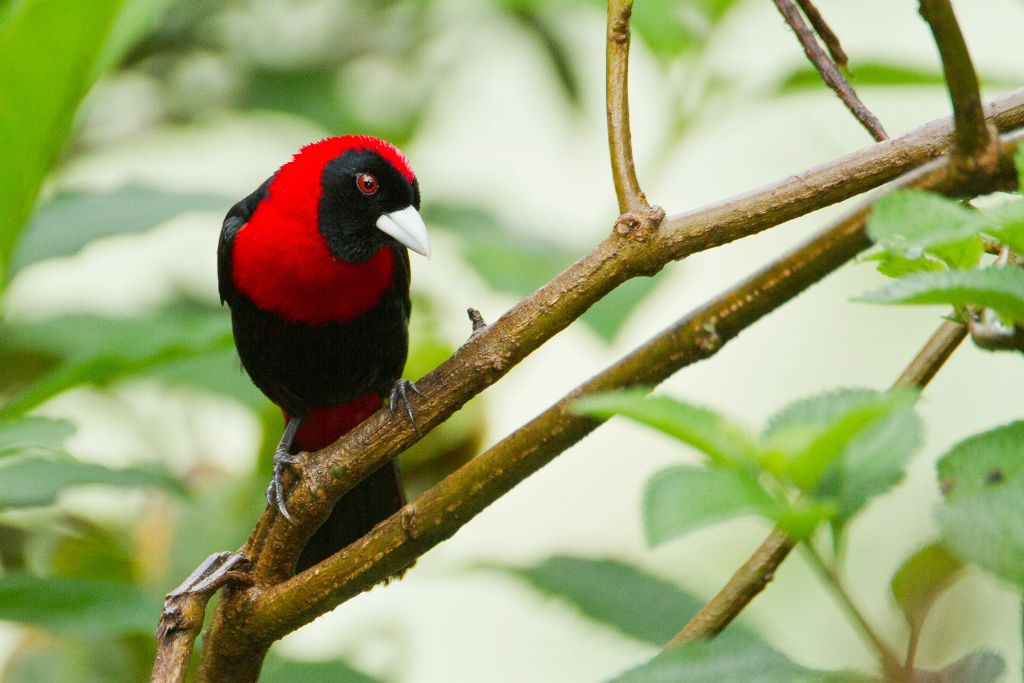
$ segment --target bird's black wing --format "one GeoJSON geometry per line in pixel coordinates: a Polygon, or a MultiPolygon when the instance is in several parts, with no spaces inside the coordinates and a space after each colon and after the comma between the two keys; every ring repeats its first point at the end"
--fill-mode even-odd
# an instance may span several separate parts
{"type": "Polygon", "coordinates": [[[224,219],[218,245],[218,278],[220,299],[222,303],[229,299],[234,289],[232,278],[232,252],[234,239],[238,232],[251,218],[260,202],[267,197],[268,188],[274,177],[272,176],[265,181],[252,193],[231,207],[224,219]]]}

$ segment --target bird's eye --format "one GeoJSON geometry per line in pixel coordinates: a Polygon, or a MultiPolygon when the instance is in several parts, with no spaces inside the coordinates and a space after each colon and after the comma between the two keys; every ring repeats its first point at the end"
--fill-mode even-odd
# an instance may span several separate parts
{"type": "Polygon", "coordinates": [[[375,194],[378,189],[378,181],[374,176],[368,173],[362,173],[357,177],[356,182],[358,189],[365,195],[375,194]]]}

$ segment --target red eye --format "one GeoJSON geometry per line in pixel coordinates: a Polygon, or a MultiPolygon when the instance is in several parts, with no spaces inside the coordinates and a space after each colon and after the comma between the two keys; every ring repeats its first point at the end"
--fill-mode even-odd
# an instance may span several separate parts
{"type": "Polygon", "coordinates": [[[368,195],[374,194],[378,189],[378,181],[374,176],[368,173],[362,173],[357,177],[356,182],[358,188],[363,194],[368,195]]]}

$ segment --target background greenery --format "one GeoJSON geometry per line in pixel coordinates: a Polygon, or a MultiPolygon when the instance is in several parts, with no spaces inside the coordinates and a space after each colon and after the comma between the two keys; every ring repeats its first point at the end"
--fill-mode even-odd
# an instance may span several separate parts
{"type": "MultiPolygon", "coordinates": [[[[0,351],[0,667],[2,681],[133,681],[148,677],[160,598],[212,551],[238,547],[258,516],[281,418],[239,370],[225,310],[216,305],[214,246],[222,214],[303,144],[328,134],[363,131],[402,145],[422,180],[425,216],[438,246],[432,262],[415,261],[412,378],[427,372],[468,334],[467,305],[492,318],[579,256],[605,233],[615,214],[605,146],[602,84],[604,4],[596,1],[138,0],[6,0],[0,6],[0,285],[4,290],[0,351]]],[[[991,504],[1012,518],[1016,499],[977,503],[968,490],[933,514],[940,496],[934,461],[960,439],[1021,417],[1011,391],[1024,377],[1018,357],[964,348],[911,413],[906,401],[879,398],[866,389],[833,394],[807,424],[791,420],[787,454],[834,419],[849,418],[836,457],[860,429],[893,429],[909,471],[882,469],[860,491],[836,485],[837,508],[784,511],[724,468],[696,469],[696,450],[617,421],[555,462],[428,556],[402,582],[361,597],[281,643],[265,668],[265,680],[510,681],[645,680],[633,667],[649,659],[748,554],[768,527],[750,514],[804,525],[828,518],[851,590],[887,637],[905,639],[917,613],[894,575],[907,557],[942,530],[976,529],[969,506],[991,504]],[[701,489],[725,493],[687,511],[656,503],[688,499],[701,489]]],[[[870,142],[809,71],[770,3],[754,0],[646,1],[635,6],[632,104],[640,177],[651,199],[672,211],[703,204],[795,171],[870,142]]],[[[947,310],[871,307],[848,300],[887,282],[863,264],[848,268],[744,335],[715,358],[669,381],[664,392],[719,409],[730,421],[756,426],[791,401],[843,386],[885,388],[947,310]]],[[[415,448],[402,461],[412,491],[421,490],[609,361],[823,222],[830,210],[669,268],[655,279],[630,282],[415,448]]],[[[821,670],[869,670],[873,661],[806,561],[794,556],[729,637],[684,657],[728,662],[783,680],[822,677],[821,670]]],[[[820,2],[852,55],[854,84],[895,134],[949,110],[930,39],[913,2],[820,2]]],[[[991,559],[962,544],[955,549],[1011,584],[960,564],[921,638],[922,667],[970,667],[974,679],[1021,680],[1018,548],[991,559]]],[[[1011,0],[957,6],[989,95],[1020,84],[1024,71],[1018,46],[1024,7],[1011,0]]],[[[910,246],[878,227],[889,275],[908,261],[964,267],[982,226],[910,246]]],[[[978,442],[966,441],[940,462],[942,477],[974,476],[957,463],[978,442]]],[[[740,451],[765,452],[787,421],[779,418],[740,451]]],[[[789,484],[811,490],[822,473],[781,469],[789,484]]],[[[997,528],[975,540],[997,545],[1006,533],[997,528]]]]}

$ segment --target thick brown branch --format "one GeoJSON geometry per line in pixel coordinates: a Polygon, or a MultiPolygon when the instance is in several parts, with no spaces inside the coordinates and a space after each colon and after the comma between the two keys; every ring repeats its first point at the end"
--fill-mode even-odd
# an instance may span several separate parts
{"type": "Polygon", "coordinates": [[[637,179],[632,148],[628,96],[628,63],[630,44],[630,29],[629,24],[633,0],[609,0],[607,14],[606,57],[606,104],[607,124],[613,181],[621,214],[647,206],[647,200],[637,179]]]}
{"type": "MultiPolygon", "coordinates": [[[[403,568],[428,549],[447,538],[497,498],[597,427],[601,422],[572,413],[572,403],[582,395],[629,386],[657,384],[682,367],[711,356],[745,328],[789,300],[870,245],[864,229],[870,205],[839,221],[836,225],[670,327],[576,389],[526,425],[466,465],[373,530],[369,535],[313,568],[265,591],[258,601],[250,623],[251,633],[261,639],[277,639],[403,568]]],[[[955,194],[988,191],[997,186],[991,178],[976,178],[968,188],[950,161],[943,158],[898,184],[955,194]]],[[[1003,156],[1005,177],[1013,178],[1012,153],[1003,156]]]]}
{"type": "Polygon", "coordinates": [[[849,110],[868,131],[877,142],[888,137],[881,123],[863,103],[841,73],[835,62],[833,62],[821,47],[814,32],[807,24],[793,0],[772,0],[788,24],[794,31],[808,58],[814,65],[827,85],[837,94],[849,110]]]}
{"type": "Polygon", "coordinates": [[[955,145],[964,156],[973,157],[981,155],[989,148],[991,139],[982,108],[978,80],[963,36],[949,0],[920,0],[920,13],[930,27],[940,55],[947,84],[952,102],[955,122],[955,145]]]}
{"type": "MultiPolygon", "coordinates": [[[[417,420],[424,432],[440,423],[620,283],[637,274],[654,272],[668,261],[757,232],[800,215],[847,198],[888,181],[936,156],[949,142],[953,124],[948,120],[931,123],[897,140],[888,141],[731,200],[661,221],[659,211],[652,209],[622,217],[613,235],[574,265],[470,339],[453,357],[416,383],[426,397],[416,399],[417,420]]],[[[202,671],[209,677],[234,673],[242,681],[255,660],[255,671],[266,644],[247,632],[247,616],[265,588],[288,578],[300,549],[334,504],[352,486],[419,438],[406,421],[380,411],[333,445],[303,459],[302,479],[292,487],[288,504],[299,522],[294,527],[267,510],[244,549],[256,564],[253,588],[226,590],[205,643],[202,671]]],[[[991,113],[997,126],[1010,129],[1024,124],[1024,89],[991,104],[991,113]]]]}
{"type": "MultiPolygon", "coordinates": [[[[678,646],[701,638],[712,637],[723,631],[771,581],[776,571],[795,546],[795,542],[776,528],[767,537],[753,554],[735,573],[726,584],[683,628],[666,646],[678,646]]],[[[906,387],[925,388],[966,336],[966,329],[962,324],[945,321],[937,329],[893,384],[893,388],[906,387]]]]}
{"type": "Polygon", "coordinates": [[[809,21],[814,30],[824,43],[832,59],[839,67],[848,68],[848,57],[843,49],[838,37],[824,19],[820,12],[810,0],[795,0],[809,21]]]}

